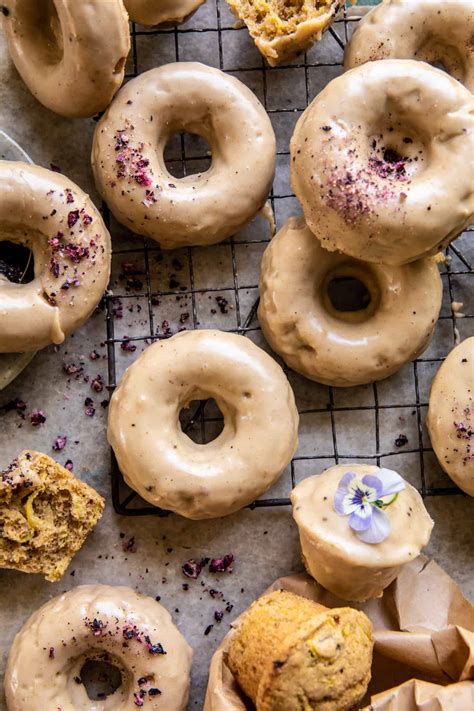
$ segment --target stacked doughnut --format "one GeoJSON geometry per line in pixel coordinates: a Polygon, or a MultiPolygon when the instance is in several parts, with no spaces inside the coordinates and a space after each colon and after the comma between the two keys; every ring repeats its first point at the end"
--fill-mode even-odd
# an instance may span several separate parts
{"type": "Polygon", "coordinates": [[[422,353],[430,341],[441,305],[442,287],[434,255],[452,241],[470,224],[474,211],[474,166],[466,157],[471,154],[474,137],[474,97],[457,79],[417,58],[439,60],[472,87],[473,64],[465,36],[474,11],[470,3],[447,4],[432,0],[413,4],[395,0],[379,6],[362,21],[346,51],[346,73],[335,79],[316,97],[298,121],[291,142],[291,177],[293,189],[303,208],[304,219],[291,219],[272,241],[263,258],[260,291],[259,319],[267,340],[292,368],[313,380],[336,386],[358,385],[385,378],[422,353]],[[372,47],[381,45],[385,50],[377,53],[372,47]],[[459,62],[451,61],[454,51],[459,62]]]}

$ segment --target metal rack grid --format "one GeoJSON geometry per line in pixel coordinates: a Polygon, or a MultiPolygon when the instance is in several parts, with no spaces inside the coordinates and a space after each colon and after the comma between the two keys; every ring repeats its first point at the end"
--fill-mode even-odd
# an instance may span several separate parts
{"type": "MultiPolygon", "coordinates": [[[[416,443],[402,452],[418,456],[420,479],[418,487],[423,497],[462,493],[453,486],[439,486],[430,484],[426,475],[427,470],[426,455],[433,450],[424,442],[423,427],[423,409],[428,405],[421,396],[419,370],[422,363],[442,363],[443,357],[421,357],[412,364],[414,380],[415,398],[402,403],[387,405],[380,402],[378,384],[372,384],[373,405],[337,406],[334,388],[328,387],[328,401],[326,407],[299,409],[300,415],[329,413],[332,452],[307,456],[298,454],[291,462],[288,490],[296,484],[295,467],[299,462],[333,459],[336,464],[342,459],[371,460],[380,465],[385,458],[402,453],[393,447],[381,452],[380,419],[385,410],[411,408],[416,414],[416,443]],[[345,453],[341,456],[338,440],[337,412],[369,411],[375,414],[375,452],[365,455],[345,453]]],[[[117,383],[117,350],[125,342],[136,346],[140,342],[147,344],[172,335],[159,333],[156,328],[153,302],[157,295],[152,289],[153,259],[161,251],[157,244],[136,236],[133,248],[116,251],[115,255],[125,259],[131,253],[141,255],[145,268],[144,280],[146,288],[118,297],[112,294],[106,296],[107,343],[108,357],[108,389],[111,394],[117,383]],[[144,299],[147,305],[149,331],[147,335],[135,334],[117,336],[117,301],[144,299]]],[[[245,72],[259,72],[263,83],[263,102],[269,115],[303,111],[313,98],[310,91],[309,70],[313,67],[340,67],[340,62],[312,63],[306,53],[300,60],[269,69],[261,58],[258,67],[245,67],[245,72]],[[305,102],[303,106],[276,108],[267,105],[268,75],[295,68],[305,71],[305,102]]],[[[236,256],[236,245],[253,245],[266,242],[266,239],[246,240],[232,238],[223,243],[230,250],[232,265],[233,288],[218,286],[199,288],[195,286],[193,262],[194,248],[186,248],[189,266],[189,286],[185,289],[160,291],[159,297],[178,296],[188,298],[191,305],[190,324],[185,326],[196,328],[199,324],[196,303],[199,294],[234,292],[237,327],[225,329],[245,336],[260,330],[255,321],[258,299],[253,304],[245,319],[242,315],[238,296],[242,289],[257,290],[257,284],[240,284],[236,256]]],[[[189,35],[205,37],[209,32],[218,37],[219,67],[224,70],[222,37],[224,32],[247,32],[246,28],[238,28],[232,24],[226,25],[223,15],[224,0],[216,0],[216,27],[187,28],[186,26],[162,30],[140,30],[132,22],[131,29],[132,49],[130,78],[139,74],[139,43],[141,37],[166,36],[174,39],[175,61],[181,60],[179,38],[189,35]]],[[[112,451],[112,486],[113,504],[117,513],[126,516],[140,516],[144,515],[167,516],[168,512],[149,505],[125,484],[112,451]]],[[[458,277],[469,275],[473,279],[472,257],[465,255],[458,242],[447,249],[447,255],[453,259],[453,264],[448,261],[443,272],[450,302],[454,301],[454,282],[458,277]]],[[[199,431],[201,442],[209,441],[208,430],[214,427],[219,417],[216,413],[206,414],[205,403],[200,403],[193,412],[183,430],[188,433],[199,431]]],[[[351,15],[350,11],[344,10],[327,34],[342,50],[358,17],[351,15]]],[[[180,136],[179,162],[182,175],[198,161],[209,160],[205,154],[189,155],[184,137],[180,136]]],[[[263,497],[251,504],[248,508],[290,506],[289,497],[263,497]]],[[[274,189],[269,197],[274,212],[280,201],[293,197],[291,193],[278,193],[274,189]]],[[[439,318],[451,322],[452,345],[457,341],[457,322],[454,313],[439,318]]],[[[474,314],[468,314],[469,331],[474,331],[474,314]]],[[[290,156],[288,150],[277,151],[277,160],[290,156]]],[[[104,205],[105,220],[110,224],[110,215],[104,205]]],[[[162,312],[160,318],[166,319],[166,312],[162,312]]],[[[243,71],[236,68],[229,73],[243,71]]]]}

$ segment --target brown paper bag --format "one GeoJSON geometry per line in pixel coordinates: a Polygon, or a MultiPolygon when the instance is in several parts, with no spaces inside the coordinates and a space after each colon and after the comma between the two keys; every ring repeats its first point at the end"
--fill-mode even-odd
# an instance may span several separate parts
{"type": "MultiPolygon", "coordinates": [[[[385,591],[382,598],[350,605],[365,612],[373,622],[375,642],[371,684],[361,707],[375,711],[474,711],[474,606],[467,601],[454,581],[434,562],[420,555],[416,560],[404,567],[400,575],[385,591]]],[[[231,629],[216,651],[211,662],[204,711],[254,711],[254,706],[244,697],[226,664],[226,655],[233,633],[231,629]]],[[[328,607],[337,607],[347,605],[323,588],[307,574],[295,574],[277,580],[268,590],[285,589],[312,599],[328,607]]],[[[231,626],[238,627],[238,618],[231,626]]]]}

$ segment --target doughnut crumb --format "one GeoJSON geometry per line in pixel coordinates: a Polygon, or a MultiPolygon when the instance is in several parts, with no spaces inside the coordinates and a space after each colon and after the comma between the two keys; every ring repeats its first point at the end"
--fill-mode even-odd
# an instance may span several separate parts
{"type": "Polygon", "coordinates": [[[272,66],[287,60],[302,52],[315,41],[321,39],[322,33],[329,25],[343,3],[338,0],[228,0],[231,9],[237,17],[247,25],[248,29],[258,48],[272,66]]]}
{"type": "Polygon", "coordinates": [[[86,538],[102,515],[104,500],[95,490],[77,479],[66,469],[45,454],[25,450],[0,475],[0,568],[8,568],[30,573],[42,573],[47,581],[55,582],[62,577],[76,552],[80,549],[86,538]]]}

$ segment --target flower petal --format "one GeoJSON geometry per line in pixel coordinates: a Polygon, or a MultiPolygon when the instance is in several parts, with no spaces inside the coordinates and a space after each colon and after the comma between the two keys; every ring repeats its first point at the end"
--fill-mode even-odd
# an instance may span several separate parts
{"type": "Polygon", "coordinates": [[[378,476],[374,475],[367,475],[362,478],[362,481],[365,485],[374,489],[376,493],[376,497],[374,500],[380,498],[383,488],[382,482],[378,476]]]}
{"type": "Polygon", "coordinates": [[[368,528],[357,533],[359,539],[368,544],[375,544],[380,543],[387,538],[390,532],[390,521],[387,515],[381,510],[375,507],[372,507],[372,514],[368,528]]]}
{"type": "Polygon", "coordinates": [[[349,484],[356,476],[353,472],[347,472],[341,479],[335,494],[333,502],[334,508],[336,512],[342,515],[346,515],[351,512],[346,512],[345,508],[343,504],[344,499],[347,493],[347,488],[349,484]]]}
{"type": "Polygon", "coordinates": [[[395,494],[404,490],[406,485],[404,479],[399,474],[394,471],[389,469],[381,468],[378,475],[382,483],[382,492],[380,495],[381,498],[395,494]]]}
{"type": "Polygon", "coordinates": [[[346,472],[342,477],[339,483],[339,487],[343,487],[347,489],[347,488],[352,481],[357,478],[357,475],[353,472],[346,472]]]}
{"type": "Polygon", "coordinates": [[[374,509],[370,504],[364,504],[356,509],[349,517],[349,524],[353,530],[358,532],[367,530],[370,527],[374,509]]]}

